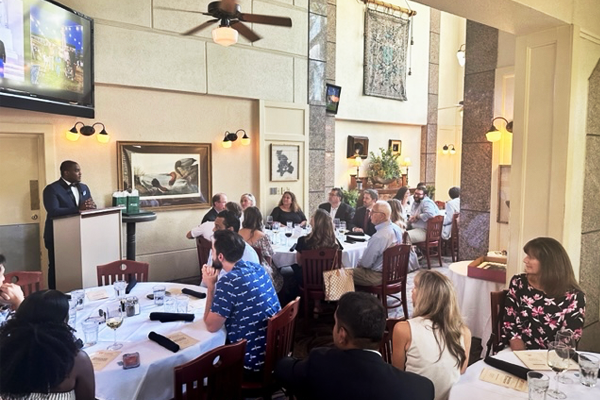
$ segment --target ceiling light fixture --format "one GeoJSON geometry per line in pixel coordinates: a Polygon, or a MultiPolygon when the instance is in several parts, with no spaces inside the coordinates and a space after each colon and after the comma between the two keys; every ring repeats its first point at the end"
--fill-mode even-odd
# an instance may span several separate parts
{"type": "Polygon", "coordinates": [[[508,120],[503,117],[495,117],[492,121],[492,125],[486,134],[486,139],[491,142],[499,141],[502,137],[502,131],[508,132],[512,133],[513,125],[513,121],[509,122],[508,120]],[[506,124],[503,131],[497,129],[494,124],[494,122],[499,119],[504,120],[506,124]]]}
{"type": "Polygon", "coordinates": [[[98,134],[97,138],[98,142],[103,143],[108,143],[110,140],[110,135],[106,132],[104,124],[100,122],[97,122],[90,126],[83,123],[84,122],[77,121],[71,129],[66,132],[66,138],[70,141],[77,141],[81,135],[86,136],[91,136],[96,133],[95,126],[100,125],[102,126],[102,130],[98,134]],[[81,128],[77,131],[77,126],[81,123],[81,128]]]}
{"type": "Polygon", "coordinates": [[[230,27],[229,20],[224,18],[221,22],[220,26],[212,31],[212,37],[214,42],[222,46],[227,47],[237,43],[238,39],[238,31],[230,27]]]}

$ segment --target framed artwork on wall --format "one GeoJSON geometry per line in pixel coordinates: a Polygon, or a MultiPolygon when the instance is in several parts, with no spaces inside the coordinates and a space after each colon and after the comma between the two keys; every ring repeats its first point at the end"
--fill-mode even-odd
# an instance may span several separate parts
{"type": "Polygon", "coordinates": [[[354,158],[356,154],[360,154],[362,159],[366,159],[368,155],[368,150],[369,138],[361,136],[348,136],[347,153],[347,158],[354,158]]]}
{"type": "Polygon", "coordinates": [[[211,208],[210,202],[212,195],[212,173],[211,144],[207,143],[135,142],[117,141],[117,149],[119,190],[138,190],[140,198],[140,207],[157,211],[164,210],[200,208],[211,208]]]}
{"type": "Polygon", "coordinates": [[[504,223],[508,224],[509,220],[510,206],[510,177],[511,165],[499,165],[499,179],[498,208],[497,223],[504,223]]]}
{"type": "Polygon", "coordinates": [[[299,177],[300,145],[275,144],[271,144],[271,172],[270,176],[272,182],[291,181],[298,181],[299,177]]]}
{"type": "Polygon", "coordinates": [[[389,147],[392,153],[392,155],[399,155],[401,154],[402,142],[401,140],[391,140],[390,138],[389,143],[389,147]]]}
{"type": "Polygon", "coordinates": [[[326,83],[326,113],[337,114],[341,93],[342,87],[326,83]]]}

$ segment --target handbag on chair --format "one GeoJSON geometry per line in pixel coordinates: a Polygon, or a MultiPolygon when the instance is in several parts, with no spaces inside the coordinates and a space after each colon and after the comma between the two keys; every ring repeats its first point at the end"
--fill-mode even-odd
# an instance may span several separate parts
{"type": "Polygon", "coordinates": [[[341,265],[337,267],[338,252],[336,252],[333,261],[333,268],[328,271],[323,271],[324,296],[326,301],[338,301],[342,296],[344,294],[348,292],[354,292],[355,290],[353,278],[353,268],[343,268],[341,265]]]}

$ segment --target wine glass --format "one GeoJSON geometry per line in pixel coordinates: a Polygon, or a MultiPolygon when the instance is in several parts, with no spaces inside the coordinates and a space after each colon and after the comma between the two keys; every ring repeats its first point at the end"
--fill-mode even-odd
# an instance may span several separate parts
{"type": "Polygon", "coordinates": [[[107,348],[107,350],[118,350],[122,348],[123,344],[117,342],[117,337],[116,330],[122,325],[123,319],[123,313],[120,300],[116,302],[112,302],[108,304],[106,312],[106,325],[110,328],[114,330],[114,343],[107,348]]]}
{"type": "Polygon", "coordinates": [[[293,227],[288,226],[285,232],[286,240],[286,246],[289,246],[289,238],[292,236],[293,232],[293,227]]]}
{"type": "Polygon", "coordinates": [[[274,221],[272,225],[272,229],[274,236],[274,244],[278,244],[279,242],[279,236],[280,222],[274,221]]]}
{"type": "MultiPolygon", "coordinates": [[[[548,343],[547,362],[548,366],[554,371],[556,372],[556,378],[562,372],[568,368],[570,360],[570,354],[571,348],[564,343],[557,341],[548,343]]],[[[559,381],[556,379],[555,389],[548,389],[547,395],[556,399],[564,399],[567,397],[565,393],[558,390],[559,381]]]]}
{"type": "Polygon", "coordinates": [[[267,216],[266,221],[266,225],[268,230],[271,230],[273,225],[273,216],[267,216]]]}
{"type": "MultiPolygon", "coordinates": [[[[570,329],[566,330],[562,330],[557,332],[555,337],[555,341],[563,343],[569,347],[574,352],[576,347],[576,342],[573,333],[570,329]]],[[[569,384],[574,383],[573,379],[564,375],[565,374],[559,374],[556,378],[560,383],[569,384]]]]}

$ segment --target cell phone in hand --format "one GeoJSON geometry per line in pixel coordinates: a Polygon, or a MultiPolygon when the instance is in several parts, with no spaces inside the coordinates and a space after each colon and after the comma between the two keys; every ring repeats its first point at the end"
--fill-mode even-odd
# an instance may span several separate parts
{"type": "Polygon", "coordinates": [[[124,354],[122,358],[123,360],[123,369],[128,369],[135,368],[140,366],[140,359],[138,351],[133,353],[128,353],[124,354]]]}

